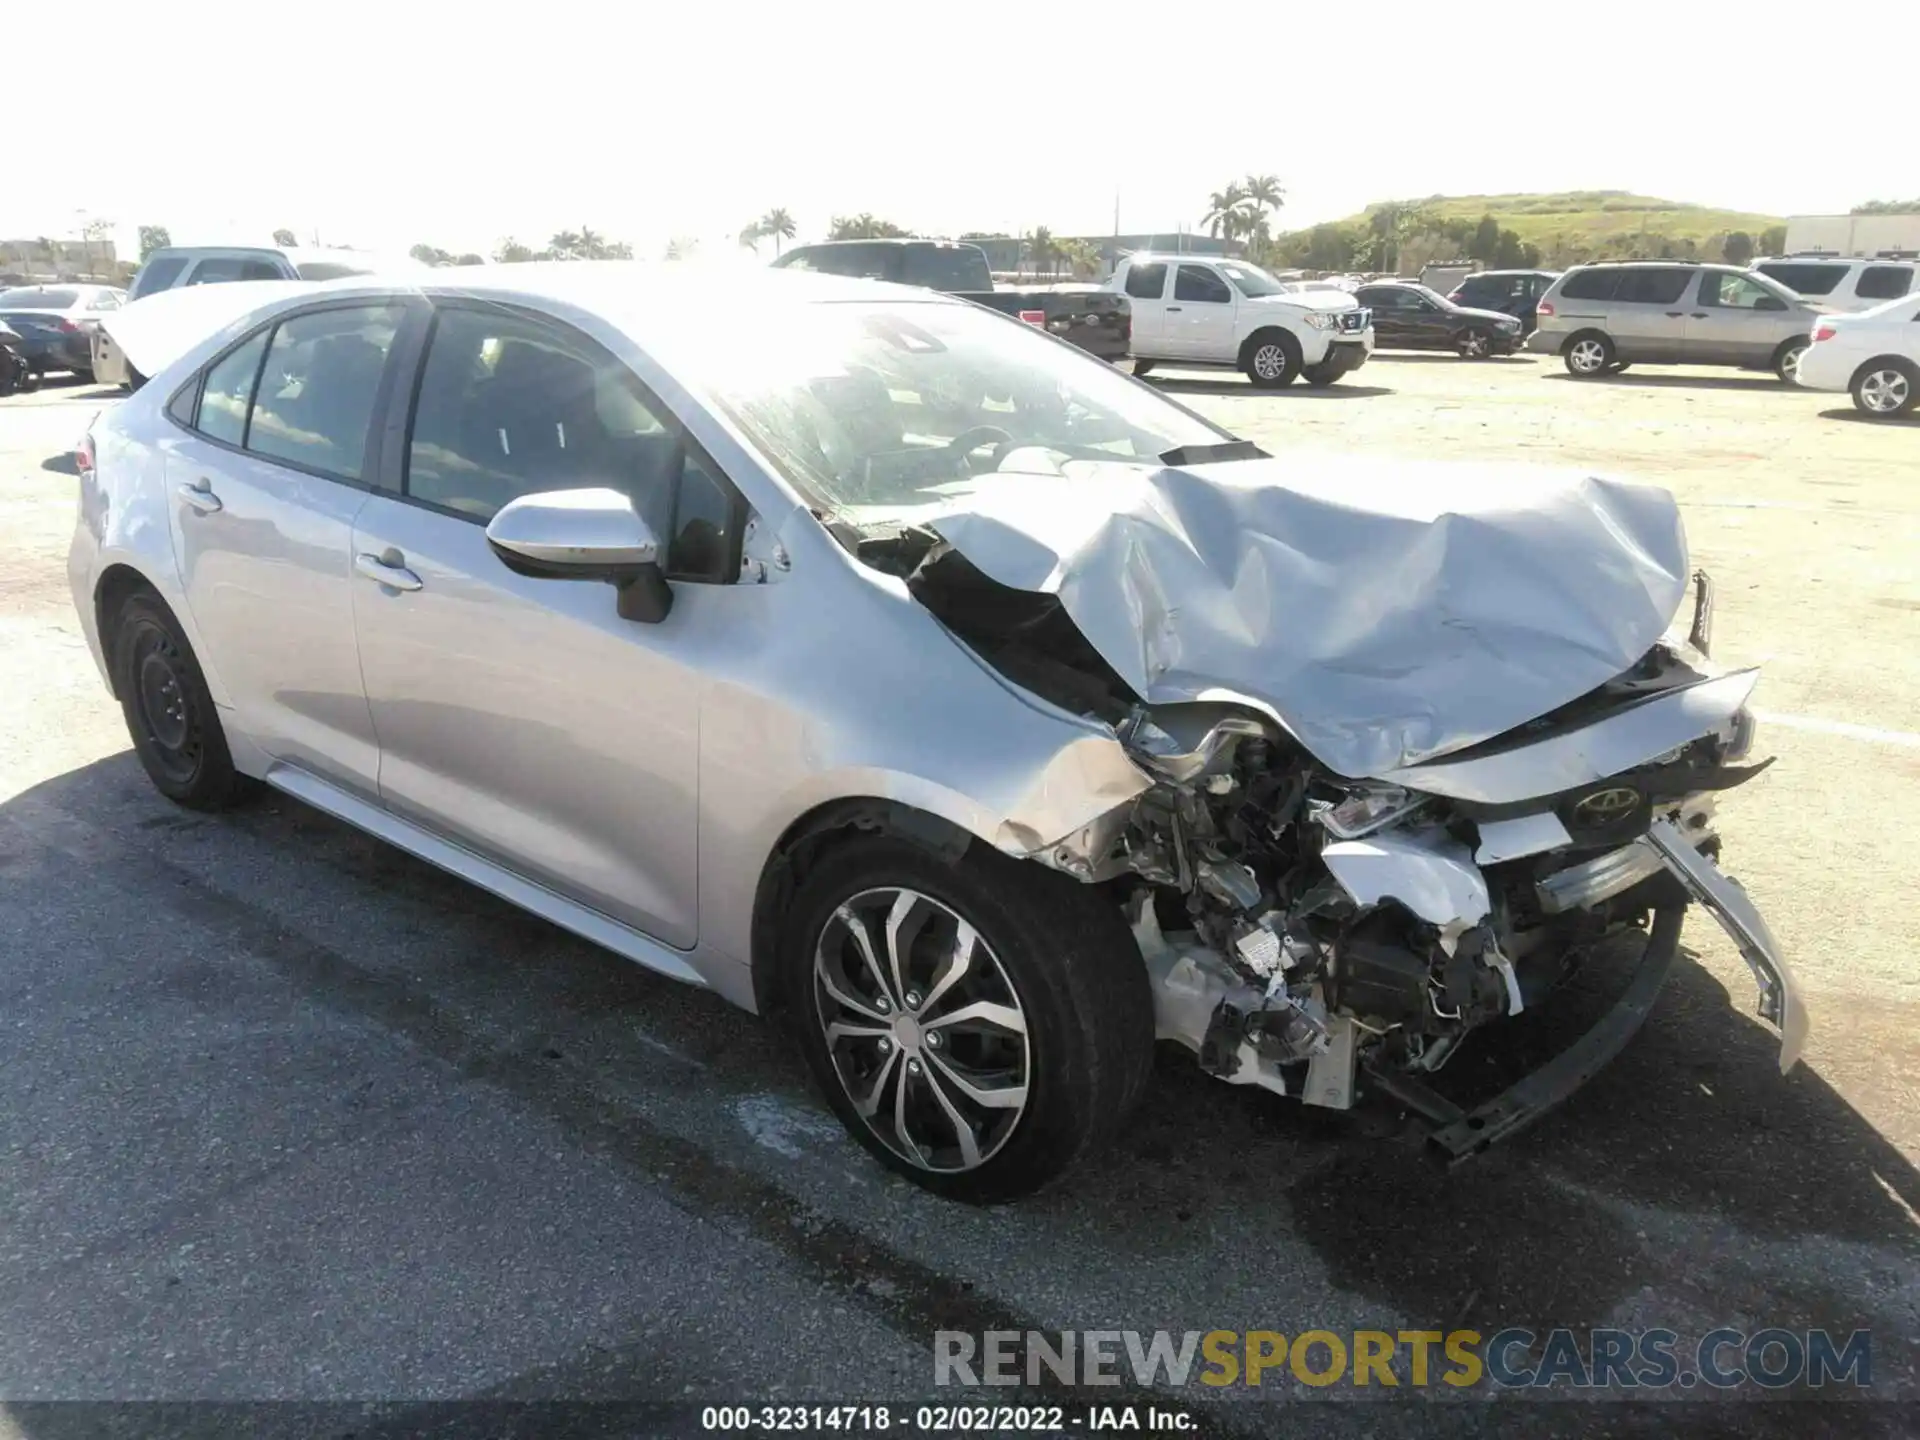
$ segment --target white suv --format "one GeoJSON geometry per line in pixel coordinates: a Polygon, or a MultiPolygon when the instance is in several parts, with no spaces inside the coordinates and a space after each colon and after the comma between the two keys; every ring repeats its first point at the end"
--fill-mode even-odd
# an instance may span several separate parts
{"type": "Polygon", "coordinates": [[[1920,288],[1920,260],[1902,254],[1871,258],[1852,258],[1835,255],[1806,254],[1758,260],[1749,267],[1829,311],[1859,312],[1905,296],[1920,288]]]}
{"type": "Polygon", "coordinates": [[[1370,312],[1345,291],[1294,291],[1257,266],[1231,258],[1140,253],[1124,259],[1109,283],[1129,296],[1132,312],[1131,348],[1136,376],[1144,374],[1156,364],[1240,368],[1257,387],[1279,388],[1302,376],[1312,387],[1329,385],[1367,362],[1375,341],[1370,312]]]}

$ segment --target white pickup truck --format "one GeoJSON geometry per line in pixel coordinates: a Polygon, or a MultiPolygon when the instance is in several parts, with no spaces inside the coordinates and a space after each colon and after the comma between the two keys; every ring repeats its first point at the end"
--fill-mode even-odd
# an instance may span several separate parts
{"type": "Polygon", "coordinates": [[[1291,291],[1258,267],[1233,259],[1136,252],[1121,263],[1110,284],[1131,298],[1134,374],[1144,374],[1156,364],[1232,367],[1242,370],[1257,387],[1279,388],[1302,376],[1311,386],[1328,386],[1365,363],[1375,346],[1371,313],[1349,294],[1330,291],[1291,291]]]}

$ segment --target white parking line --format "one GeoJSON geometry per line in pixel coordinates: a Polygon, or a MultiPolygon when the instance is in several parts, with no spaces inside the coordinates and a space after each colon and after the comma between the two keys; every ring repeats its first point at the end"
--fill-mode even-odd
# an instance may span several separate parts
{"type": "Polygon", "coordinates": [[[1910,748],[1920,748],[1920,733],[1882,729],[1816,717],[1756,711],[1754,716],[1763,723],[1827,734],[1874,743],[1910,748]]]}

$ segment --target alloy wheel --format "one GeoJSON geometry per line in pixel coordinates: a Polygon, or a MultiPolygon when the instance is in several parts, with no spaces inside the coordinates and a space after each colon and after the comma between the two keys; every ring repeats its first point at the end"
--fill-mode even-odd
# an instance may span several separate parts
{"type": "Polygon", "coordinates": [[[954,1173],[974,1170],[992,1158],[1012,1136],[1027,1108],[1032,1066],[1027,1016],[1004,967],[972,925],[945,904],[909,887],[880,887],[859,892],[834,909],[818,936],[813,960],[814,1008],[836,1076],[857,1115],[881,1144],[910,1163],[928,1171],[954,1173]]]}
{"type": "Polygon", "coordinates": [[[1569,352],[1569,358],[1574,368],[1580,372],[1590,374],[1599,372],[1606,364],[1606,347],[1597,339],[1585,339],[1574,343],[1569,352]]]}
{"type": "Polygon", "coordinates": [[[1779,364],[1779,372],[1783,380],[1792,381],[1797,377],[1799,363],[1807,348],[1804,344],[1788,349],[1781,357],[1779,364]]]}
{"type": "Polygon", "coordinates": [[[1459,353],[1466,358],[1481,358],[1487,354],[1489,346],[1488,337],[1477,331],[1467,331],[1459,340],[1459,353]]]}
{"type": "Polygon", "coordinates": [[[1862,408],[1873,414],[1891,415],[1899,412],[1909,403],[1912,393],[1911,381],[1904,372],[1888,367],[1871,372],[1862,378],[1858,387],[1858,395],[1862,408]]]}
{"type": "Polygon", "coordinates": [[[1280,345],[1270,343],[1261,346],[1255,351],[1252,360],[1253,368],[1257,376],[1264,380],[1275,380],[1284,375],[1287,368],[1287,359],[1285,351],[1280,345]]]}

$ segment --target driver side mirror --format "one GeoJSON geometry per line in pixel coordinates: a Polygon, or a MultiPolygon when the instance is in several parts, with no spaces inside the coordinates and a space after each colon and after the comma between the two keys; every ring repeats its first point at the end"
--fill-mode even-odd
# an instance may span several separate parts
{"type": "Polygon", "coordinates": [[[672,592],[664,577],[657,537],[626,494],[610,489],[577,489],[530,494],[515,498],[494,515],[485,531],[494,554],[513,572],[534,578],[605,581],[616,586],[618,614],[624,619],[658,624],[671,610],[672,592]]]}

